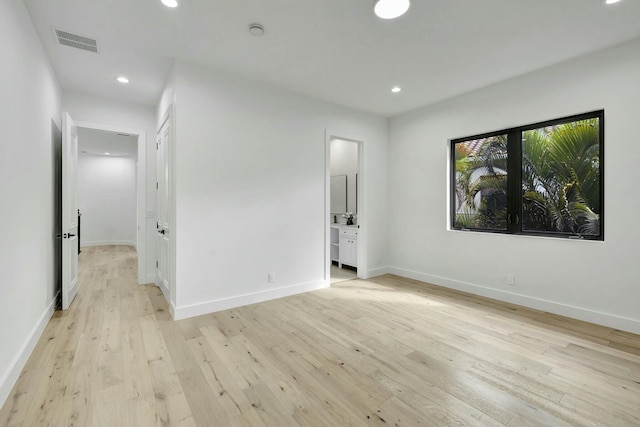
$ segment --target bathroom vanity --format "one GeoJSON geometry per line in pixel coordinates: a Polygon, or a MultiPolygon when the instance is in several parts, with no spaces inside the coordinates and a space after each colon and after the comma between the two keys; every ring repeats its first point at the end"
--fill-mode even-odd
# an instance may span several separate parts
{"type": "Polygon", "coordinates": [[[340,269],[344,265],[346,265],[357,268],[357,249],[358,227],[357,225],[336,224],[331,224],[331,262],[337,262],[340,269]]]}

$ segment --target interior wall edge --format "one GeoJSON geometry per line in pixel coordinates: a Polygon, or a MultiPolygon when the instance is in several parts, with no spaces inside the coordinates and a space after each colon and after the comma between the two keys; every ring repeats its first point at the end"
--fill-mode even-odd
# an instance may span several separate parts
{"type": "Polygon", "coordinates": [[[574,319],[584,321],[633,333],[640,334],[640,320],[633,319],[596,311],[586,308],[569,305],[558,302],[486,287],[478,284],[451,279],[444,277],[397,267],[390,267],[387,273],[406,278],[420,281],[447,288],[501,301],[574,319]]]}

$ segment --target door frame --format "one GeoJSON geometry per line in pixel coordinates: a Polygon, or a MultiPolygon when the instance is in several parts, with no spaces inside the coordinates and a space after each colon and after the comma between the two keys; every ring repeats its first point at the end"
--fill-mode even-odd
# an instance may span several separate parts
{"type": "Polygon", "coordinates": [[[324,219],[325,228],[324,251],[324,274],[325,286],[330,287],[331,252],[330,241],[331,243],[330,198],[330,144],[332,140],[337,139],[352,142],[358,144],[358,180],[356,204],[358,209],[357,214],[358,233],[357,246],[357,277],[362,279],[366,278],[367,264],[367,228],[365,179],[366,175],[364,158],[365,146],[365,138],[342,132],[336,132],[326,129],[325,132],[325,188],[324,219]]]}
{"type": "MultiPolygon", "coordinates": [[[[111,125],[85,121],[75,121],[76,127],[110,132],[123,133],[137,136],[137,157],[136,178],[137,236],[136,247],[138,255],[138,276],[137,280],[139,285],[148,283],[146,267],[147,248],[146,239],[146,220],[148,216],[146,210],[146,155],[147,149],[146,132],[144,129],[132,128],[116,125],[111,125]]],[[[150,212],[152,219],[155,213],[150,212]]]]}

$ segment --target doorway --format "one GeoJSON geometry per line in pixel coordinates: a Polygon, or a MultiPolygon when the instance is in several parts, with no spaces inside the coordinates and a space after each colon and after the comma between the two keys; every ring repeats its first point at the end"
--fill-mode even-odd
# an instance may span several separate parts
{"type": "Polygon", "coordinates": [[[78,164],[79,224],[79,247],[123,245],[138,248],[137,233],[137,203],[136,172],[138,160],[137,149],[137,136],[119,132],[113,132],[79,127],[78,131],[79,143],[78,164]]]}
{"type": "MultiPolygon", "coordinates": [[[[85,233],[80,235],[81,245],[86,244],[122,244],[134,246],[138,253],[137,284],[144,284],[148,282],[146,275],[146,215],[146,130],[88,122],[76,121],[79,135],[80,156],[91,157],[93,166],[100,166],[100,170],[95,172],[104,176],[111,169],[116,169],[119,183],[123,184],[123,180],[133,180],[133,188],[129,187],[126,195],[110,194],[111,205],[107,205],[110,209],[117,208],[122,201],[118,201],[118,196],[128,197],[126,205],[131,206],[124,215],[126,219],[120,218],[123,222],[117,226],[123,228],[129,227],[129,231],[125,234],[115,234],[123,237],[101,238],[100,236],[108,236],[105,224],[101,224],[100,216],[107,213],[97,211],[94,218],[89,217],[86,208],[81,219],[85,233]],[[90,221],[97,222],[98,227],[94,228],[95,234],[87,234],[90,221]]],[[[81,203],[90,202],[85,198],[81,203]]],[[[94,198],[101,197],[96,192],[94,198]]],[[[121,213],[115,212],[116,218],[121,213]]],[[[95,199],[93,205],[97,206],[95,199]]],[[[101,189],[107,191],[106,187],[101,189]]]]}
{"type": "Polygon", "coordinates": [[[326,167],[327,181],[327,236],[325,280],[331,284],[358,278],[363,270],[363,255],[361,250],[363,209],[362,198],[362,175],[361,171],[362,147],[362,142],[354,139],[333,135],[327,135],[327,163],[326,167]]]}

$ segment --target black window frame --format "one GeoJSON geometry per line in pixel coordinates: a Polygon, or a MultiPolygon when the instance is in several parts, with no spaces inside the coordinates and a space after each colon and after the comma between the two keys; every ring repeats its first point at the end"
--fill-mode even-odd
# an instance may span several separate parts
{"type": "Polygon", "coordinates": [[[450,140],[450,229],[462,231],[548,237],[587,240],[604,241],[605,208],[604,179],[604,126],[605,118],[604,109],[598,110],[520,126],[450,140]],[[599,185],[600,231],[599,235],[590,235],[575,233],[522,230],[523,207],[522,180],[522,144],[524,133],[531,130],[585,120],[587,119],[598,119],[599,143],[599,185]],[[507,135],[507,226],[506,230],[483,228],[468,228],[456,225],[456,149],[456,144],[481,139],[494,137],[501,135],[507,135]]]}

